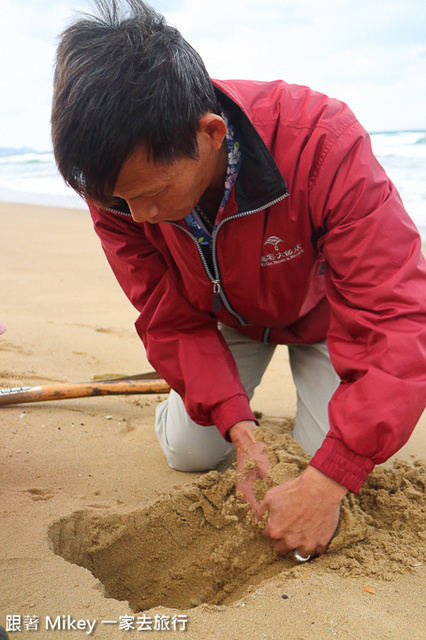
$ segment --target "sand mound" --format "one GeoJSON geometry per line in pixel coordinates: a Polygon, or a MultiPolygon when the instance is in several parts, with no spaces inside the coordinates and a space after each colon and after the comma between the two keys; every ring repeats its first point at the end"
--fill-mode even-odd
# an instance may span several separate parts
{"type": "MultiPolygon", "coordinates": [[[[196,481],[162,495],[150,506],[128,513],[110,512],[102,515],[92,510],[79,511],[54,523],[48,531],[52,550],[69,561],[89,569],[103,584],[106,596],[128,601],[133,610],[139,611],[158,606],[186,609],[204,603],[227,604],[243,596],[262,581],[280,573],[289,577],[298,571],[331,570],[344,574],[376,575],[385,578],[418,565],[425,560],[426,464],[399,462],[391,469],[379,468],[368,479],[358,497],[350,495],[344,500],[338,530],[327,555],[295,568],[291,559],[278,557],[253,521],[253,515],[235,496],[236,473],[232,468],[223,473],[211,472],[196,481]]],[[[310,460],[303,450],[289,435],[262,428],[258,433],[268,444],[271,467],[268,481],[257,486],[258,498],[271,486],[299,474],[310,460]]]]}

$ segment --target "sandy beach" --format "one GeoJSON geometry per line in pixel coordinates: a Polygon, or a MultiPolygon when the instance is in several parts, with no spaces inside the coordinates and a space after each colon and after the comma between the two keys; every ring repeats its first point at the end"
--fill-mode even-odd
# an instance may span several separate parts
{"type": "MultiPolygon", "coordinates": [[[[296,567],[289,558],[276,558],[233,494],[235,475],[231,467],[207,475],[178,473],[169,468],[154,434],[154,410],[162,395],[84,398],[0,408],[0,626],[13,616],[16,630],[9,638],[132,638],[143,632],[153,639],[219,640],[324,640],[335,637],[347,640],[425,640],[426,631],[426,412],[406,445],[394,459],[374,471],[358,497],[346,498],[338,533],[327,556],[296,567]]],[[[90,380],[99,375],[124,376],[152,370],[133,325],[137,315],[113,277],[86,211],[0,203],[0,318],[7,330],[0,338],[0,388],[90,380]]],[[[299,472],[308,461],[302,450],[286,434],[295,412],[295,396],[285,347],[279,347],[251,405],[261,414],[260,427],[267,436],[274,459],[271,481],[278,482],[299,472]]]]}

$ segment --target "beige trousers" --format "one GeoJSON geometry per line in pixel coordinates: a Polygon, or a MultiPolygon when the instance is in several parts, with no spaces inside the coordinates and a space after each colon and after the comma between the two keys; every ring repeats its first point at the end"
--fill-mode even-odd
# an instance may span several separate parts
{"type": "MultiPolygon", "coordinates": [[[[293,436],[311,456],[320,447],[329,429],[328,414],[328,403],[340,381],[331,364],[325,341],[311,345],[288,345],[290,366],[297,393],[297,406],[293,436]]],[[[170,467],[177,470],[187,472],[204,471],[213,469],[232,452],[234,446],[223,438],[215,426],[203,427],[193,422],[186,412],[182,399],[176,392],[171,391],[169,398],[158,405],[156,412],[155,428],[158,439],[170,467]]],[[[275,350],[275,345],[265,344],[247,338],[234,329],[221,325],[220,329],[235,359],[242,383],[251,399],[256,387],[260,382],[275,350]]]]}

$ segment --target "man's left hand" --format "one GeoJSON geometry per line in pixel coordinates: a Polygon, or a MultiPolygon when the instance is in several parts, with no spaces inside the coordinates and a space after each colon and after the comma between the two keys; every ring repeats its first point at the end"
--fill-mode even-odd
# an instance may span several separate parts
{"type": "Polygon", "coordinates": [[[257,520],[261,521],[268,511],[268,519],[262,533],[266,538],[271,540],[275,550],[279,554],[286,554],[292,551],[296,551],[304,558],[311,556],[324,554],[337,528],[340,511],[340,502],[349,490],[313,467],[308,466],[300,476],[289,480],[269,490],[257,510],[257,520]]]}

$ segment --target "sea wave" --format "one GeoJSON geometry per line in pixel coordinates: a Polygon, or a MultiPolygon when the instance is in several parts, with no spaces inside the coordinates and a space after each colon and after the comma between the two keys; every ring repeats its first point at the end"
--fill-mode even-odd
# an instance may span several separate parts
{"type": "MultiPolygon", "coordinates": [[[[85,208],[85,202],[65,184],[57,169],[52,150],[40,151],[25,147],[20,149],[8,148],[0,148],[0,200],[55,206],[85,208]]],[[[374,132],[370,134],[373,150],[377,158],[397,188],[411,217],[419,229],[424,241],[426,241],[426,129],[416,131],[402,131],[374,132]]]]}

